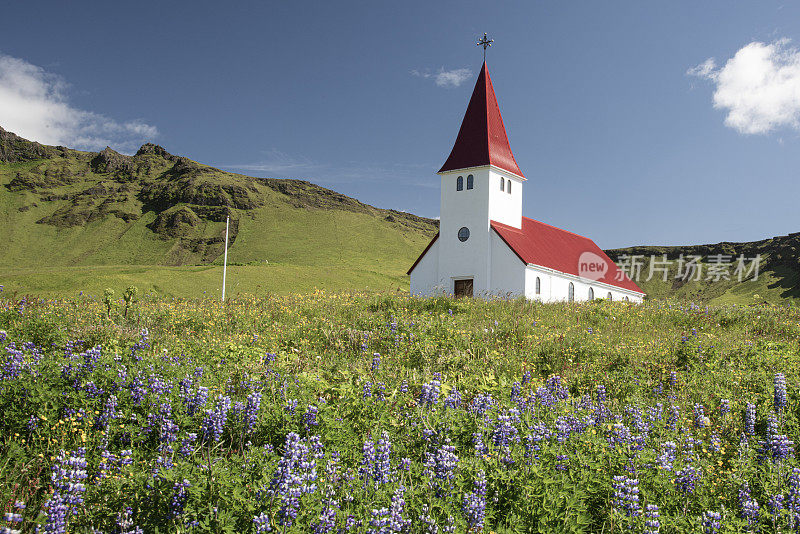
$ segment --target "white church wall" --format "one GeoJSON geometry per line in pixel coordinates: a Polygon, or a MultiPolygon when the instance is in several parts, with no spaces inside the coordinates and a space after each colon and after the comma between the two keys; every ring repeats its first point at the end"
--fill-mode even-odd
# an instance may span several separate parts
{"type": "Polygon", "coordinates": [[[410,278],[410,291],[412,295],[421,296],[427,296],[439,293],[444,293],[448,292],[438,274],[439,270],[438,265],[439,256],[438,251],[439,239],[437,239],[415,267],[411,273],[410,278]]]}
{"type": "Polygon", "coordinates": [[[490,252],[491,258],[491,279],[492,295],[512,298],[526,294],[526,266],[497,234],[493,230],[490,235],[491,248],[490,252]]]}
{"type": "Polygon", "coordinates": [[[488,201],[489,175],[488,167],[442,173],[441,178],[440,236],[437,242],[439,259],[438,270],[448,287],[446,292],[453,293],[454,279],[473,278],[473,295],[485,294],[489,289],[489,234],[488,201]],[[468,227],[470,235],[466,241],[459,241],[458,234],[461,227],[468,227]],[[463,191],[457,191],[456,185],[458,176],[463,176],[464,186],[463,191]],[[472,190],[467,189],[467,178],[471,173],[474,177],[472,190]]]}
{"type": "Polygon", "coordinates": [[[523,181],[519,178],[490,167],[489,176],[489,219],[517,228],[521,228],[522,210],[522,199],[523,181]],[[508,187],[509,180],[511,183],[510,192],[508,192],[508,187]],[[500,189],[501,183],[503,184],[503,190],[500,189]]]}
{"type": "Polygon", "coordinates": [[[569,286],[572,282],[574,289],[574,301],[580,302],[589,300],[589,288],[593,289],[595,299],[601,298],[606,299],[610,291],[613,301],[623,301],[626,296],[630,302],[642,302],[642,296],[632,292],[625,291],[603,283],[596,282],[579,277],[556,272],[531,266],[527,267],[526,274],[525,293],[527,298],[550,302],[568,301],[569,286]],[[541,278],[541,295],[535,295],[535,280],[537,276],[541,278]]]}

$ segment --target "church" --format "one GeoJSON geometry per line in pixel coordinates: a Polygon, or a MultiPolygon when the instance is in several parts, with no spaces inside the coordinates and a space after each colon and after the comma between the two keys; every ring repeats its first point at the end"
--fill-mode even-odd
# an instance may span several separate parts
{"type": "Polygon", "coordinates": [[[440,222],[439,231],[408,271],[412,294],[419,296],[444,295],[511,298],[520,296],[545,302],[591,300],[599,298],[640,303],[646,294],[590,239],[523,216],[522,211],[523,190],[526,180],[511,150],[487,67],[484,61],[452,151],[438,173],[441,179],[440,222]]]}

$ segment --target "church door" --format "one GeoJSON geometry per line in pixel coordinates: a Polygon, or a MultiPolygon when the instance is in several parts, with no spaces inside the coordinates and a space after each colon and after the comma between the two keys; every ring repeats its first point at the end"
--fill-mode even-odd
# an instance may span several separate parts
{"type": "Polygon", "coordinates": [[[461,297],[473,297],[473,279],[466,279],[464,280],[454,280],[454,293],[456,298],[461,297]]]}

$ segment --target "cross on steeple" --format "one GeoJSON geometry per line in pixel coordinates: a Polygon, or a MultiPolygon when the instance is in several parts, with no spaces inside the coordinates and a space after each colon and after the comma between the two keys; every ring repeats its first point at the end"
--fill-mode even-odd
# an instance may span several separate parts
{"type": "Polygon", "coordinates": [[[484,60],[485,62],[486,54],[486,49],[491,46],[494,40],[492,39],[488,39],[487,37],[487,33],[484,33],[484,35],[482,39],[481,39],[477,42],[477,46],[481,46],[482,44],[484,51],[484,60]]]}

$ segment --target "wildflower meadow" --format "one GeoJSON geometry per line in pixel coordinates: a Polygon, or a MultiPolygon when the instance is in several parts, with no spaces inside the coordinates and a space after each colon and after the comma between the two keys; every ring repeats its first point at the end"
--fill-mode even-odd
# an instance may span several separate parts
{"type": "Polygon", "coordinates": [[[797,459],[800,310],[792,305],[710,307],[656,300],[639,305],[602,301],[545,305],[524,300],[418,299],[400,295],[314,293],[294,296],[238,297],[228,302],[170,299],[119,292],[52,300],[12,297],[0,298],[0,426],[0,532],[94,533],[207,532],[307,533],[602,532],[669,533],[800,532],[800,464],[797,459]]]}

